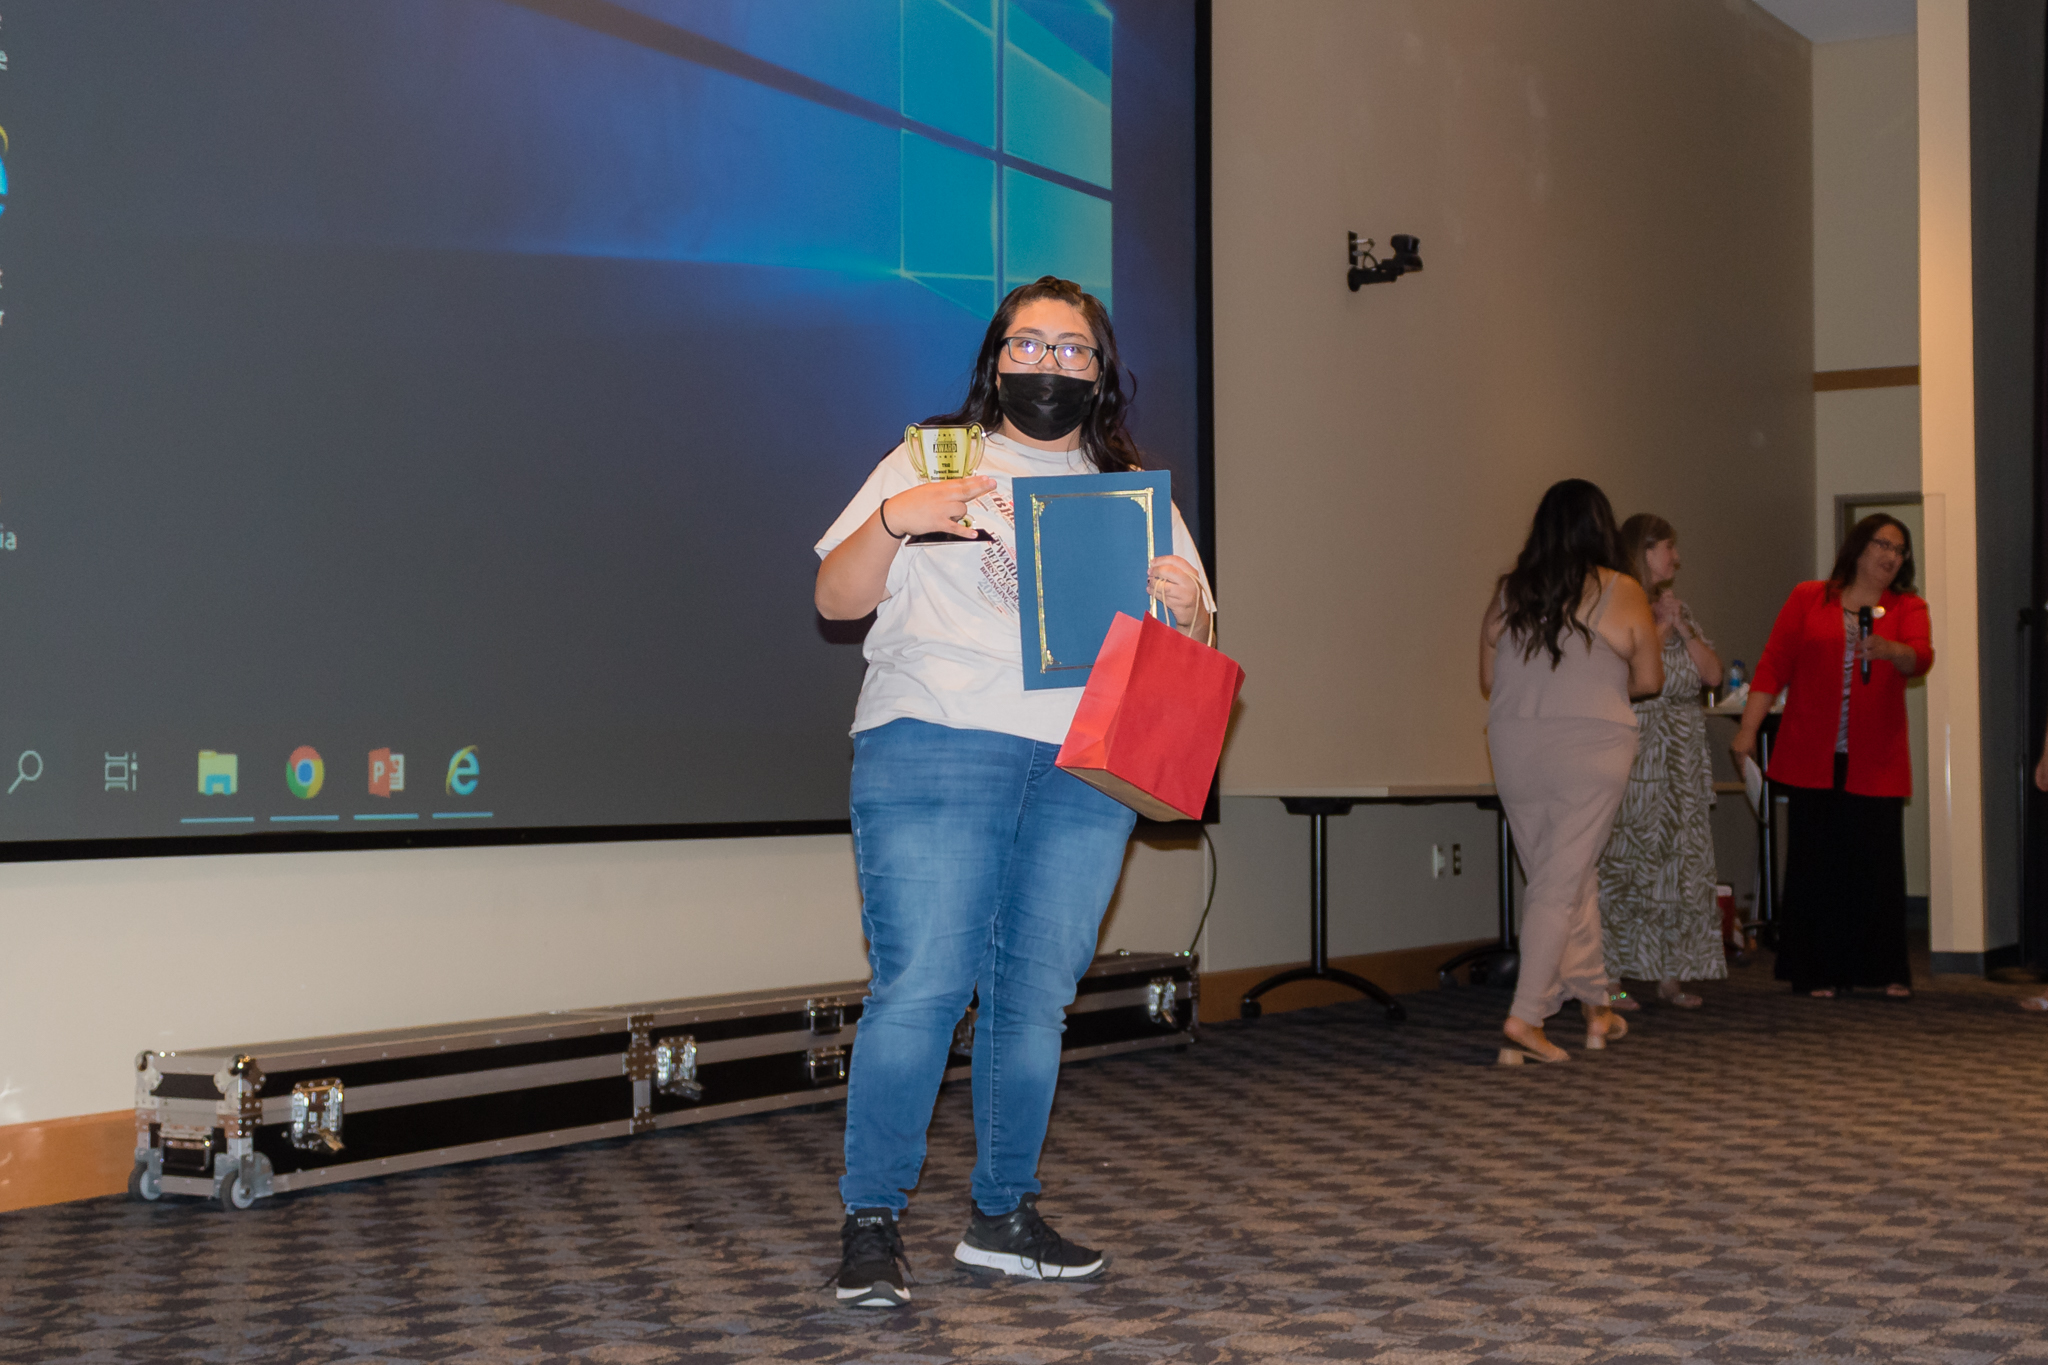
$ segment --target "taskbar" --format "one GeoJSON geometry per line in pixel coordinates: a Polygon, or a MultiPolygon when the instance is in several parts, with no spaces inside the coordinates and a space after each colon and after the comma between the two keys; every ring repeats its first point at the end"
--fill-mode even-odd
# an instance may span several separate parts
{"type": "Polygon", "coordinates": [[[239,834],[221,832],[109,838],[0,840],[0,863],[384,849],[634,842],[850,835],[851,823],[847,817],[726,822],[531,826],[454,822],[427,825],[334,827],[239,827],[239,834]]]}
{"type": "Polygon", "coordinates": [[[487,821],[496,818],[492,811],[437,811],[433,812],[380,812],[351,814],[286,814],[261,817],[252,815],[181,816],[178,822],[181,827],[215,827],[269,825],[363,824],[374,823],[385,824],[425,820],[440,821],[487,821]]]}

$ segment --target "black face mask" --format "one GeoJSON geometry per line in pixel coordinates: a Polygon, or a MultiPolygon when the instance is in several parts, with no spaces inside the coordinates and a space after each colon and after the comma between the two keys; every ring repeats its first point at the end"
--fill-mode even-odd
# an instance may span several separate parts
{"type": "Polygon", "coordinates": [[[1059,440],[1079,426],[1093,405],[1096,382],[1056,373],[1000,373],[998,381],[998,400],[1006,421],[1032,440],[1059,440]]]}

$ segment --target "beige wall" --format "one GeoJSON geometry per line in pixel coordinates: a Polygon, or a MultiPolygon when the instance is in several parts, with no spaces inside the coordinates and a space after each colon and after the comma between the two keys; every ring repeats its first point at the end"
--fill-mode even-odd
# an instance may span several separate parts
{"type": "MultiPolygon", "coordinates": [[[[6,864],[0,875],[0,1125],[115,1109],[133,1102],[129,1062],[138,1050],[189,1048],[866,977],[850,843],[844,836],[6,864]]],[[[1203,864],[1192,848],[1164,849],[1134,844],[1103,938],[1105,948],[1186,948],[1201,906],[1203,864]]]]}
{"type": "Polygon", "coordinates": [[[126,1063],[138,1050],[212,1046],[864,975],[848,840],[816,838],[234,856],[0,865],[0,1124],[115,1109],[133,1101],[126,1063]]]}
{"type": "MultiPolygon", "coordinates": [[[[1917,39],[1903,36],[1815,45],[1813,52],[1814,279],[1815,370],[1826,371],[1911,365],[1919,363],[1918,130],[1917,39]]],[[[1816,393],[1814,577],[1830,571],[1836,547],[1836,498],[1917,492],[1920,488],[1920,388],[1915,386],[1816,393]]],[[[1916,683],[1907,694],[1915,793],[1906,810],[1907,892],[1917,897],[1929,894],[1930,844],[1925,683],[1916,683]]],[[[1920,533],[1915,539],[1924,561],[1927,539],[1920,533]]],[[[1917,525],[1905,508],[1897,513],[1917,525]]]]}
{"type": "MultiPolygon", "coordinates": [[[[1812,439],[1806,45],[1772,20],[1717,0],[1580,0],[1537,7],[1508,0],[1217,0],[1215,44],[1220,570],[1225,645],[1251,668],[1245,729],[1228,768],[1238,785],[1487,779],[1470,645],[1488,581],[1510,558],[1542,486],[1572,472],[1602,480],[1626,512],[1653,505],[1685,532],[1688,595],[1729,652],[1753,654],[1785,585],[1811,557],[1812,439]],[[1351,295],[1342,286],[1345,229],[1420,234],[1430,266],[1423,276],[1351,295]]],[[[862,954],[848,841],[822,838],[0,865],[0,1124],[119,1108],[130,1100],[127,1061],[139,1048],[195,1046],[861,976],[862,954]]],[[[1484,937],[1493,926],[1493,817],[1467,807],[1365,808],[1332,823],[1332,951],[1347,954],[1484,937]],[[1463,845],[1462,878],[1429,876],[1432,842],[1463,845]]],[[[1220,877],[1203,947],[1214,969],[1294,960],[1306,955],[1307,826],[1268,800],[1228,796],[1215,832],[1220,877]]],[[[1105,947],[1181,948],[1193,937],[1206,879],[1200,850],[1137,845],[1104,936],[1105,947]]]]}
{"type": "Polygon", "coordinates": [[[1921,322],[1921,483],[1926,513],[1925,578],[1937,664],[1926,685],[1930,773],[1930,942],[1935,954],[1981,955],[1987,947],[1978,632],[1975,343],[1974,336],[1969,0],[1918,0],[1920,318],[1921,322]]]}
{"type": "Polygon", "coordinates": [[[1623,514],[1655,509],[1679,526],[1688,566],[1680,587],[1727,653],[1753,659],[1788,584],[1804,576],[1812,557],[1813,453],[1808,43],[1751,5],[1593,0],[1535,6],[1483,0],[1218,0],[1214,110],[1219,557],[1228,647],[1246,664],[1245,709],[1225,760],[1225,791],[1489,779],[1472,643],[1491,582],[1512,560],[1542,489],[1569,474],[1602,482],[1623,514]],[[1345,231],[1420,236],[1424,274],[1350,294],[1343,281],[1345,231]]]}
{"type": "MultiPolygon", "coordinates": [[[[1919,362],[1917,39],[1905,36],[1815,45],[1813,52],[1813,135],[1814,369],[1825,371],[1913,365],[1919,362]]],[[[1816,393],[1815,575],[1828,571],[1835,547],[1835,497],[1916,491],[1920,488],[1919,389],[1914,387],[1816,393]]]]}
{"type": "MultiPolygon", "coordinates": [[[[865,977],[850,842],[842,836],[4,864],[0,877],[0,1125],[118,1109],[132,1101],[129,1061],[138,1050],[189,1048],[865,977]]],[[[1363,813],[1332,822],[1332,951],[1356,953],[1487,937],[1494,921],[1493,817],[1466,806],[1363,813]],[[1463,877],[1432,878],[1427,851],[1436,842],[1463,846],[1463,877]]],[[[1229,801],[1215,833],[1220,877],[1202,948],[1206,967],[1225,969],[1297,960],[1306,955],[1307,822],[1285,816],[1276,801],[1229,801]]],[[[1206,857],[1195,842],[1134,843],[1102,934],[1103,949],[1179,950],[1193,942],[1209,875],[1206,857]]]]}
{"type": "Polygon", "coordinates": [[[1919,355],[1918,244],[1918,148],[1916,38],[1902,36],[1814,45],[1812,52],[1814,327],[1814,368],[1836,370],[1915,364],[1919,355]]]}

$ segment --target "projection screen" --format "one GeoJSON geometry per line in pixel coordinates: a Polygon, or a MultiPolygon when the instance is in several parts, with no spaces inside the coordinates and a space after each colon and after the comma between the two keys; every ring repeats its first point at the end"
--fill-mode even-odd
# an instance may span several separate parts
{"type": "Polygon", "coordinates": [[[0,858],[843,829],[860,634],[816,619],[811,544],[909,422],[952,407],[1001,292],[1046,272],[1076,279],[1109,302],[1136,385],[1135,430],[1206,541],[1202,238],[1204,8],[1187,0],[215,0],[11,0],[0,19],[0,858]]]}

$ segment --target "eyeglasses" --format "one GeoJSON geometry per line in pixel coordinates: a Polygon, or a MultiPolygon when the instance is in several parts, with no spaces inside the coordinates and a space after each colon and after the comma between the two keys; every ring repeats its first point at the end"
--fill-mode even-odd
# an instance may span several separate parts
{"type": "Polygon", "coordinates": [[[1003,346],[1012,360],[1022,365],[1037,365],[1050,349],[1058,369],[1070,371],[1086,370],[1101,353],[1099,348],[1071,342],[1052,343],[1028,336],[1014,336],[1004,339],[1003,346]]]}
{"type": "Polygon", "coordinates": [[[1906,544],[1901,541],[1887,539],[1873,538],[1868,545],[1901,558],[1906,557],[1909,553],[1906,544]]]}

